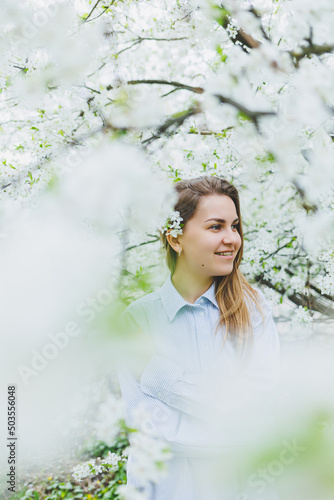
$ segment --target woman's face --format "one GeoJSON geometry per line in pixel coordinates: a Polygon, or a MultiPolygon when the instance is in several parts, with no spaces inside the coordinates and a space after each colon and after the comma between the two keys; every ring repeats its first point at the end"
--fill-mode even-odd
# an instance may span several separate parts
{"type": "Polygon", "coordinates": [[[178,237],[179,246],[172,246],[176,251],[183,250],[177,260],[177,267],[180,266],[189,273],[208,277],[229,275],[233,269],[233,263],[240,248],[241,244],[241,237],[237,229],[238,225],[238,218],[235,205],[231,198],[225,195],[214,195],[204,196],[200,199],[196,213],[186,224],[183,228],[183,234],[178,237]],[[232,252],[232,256],[227,256],[219,255],[218,253],[227,251],[232,252]]]}

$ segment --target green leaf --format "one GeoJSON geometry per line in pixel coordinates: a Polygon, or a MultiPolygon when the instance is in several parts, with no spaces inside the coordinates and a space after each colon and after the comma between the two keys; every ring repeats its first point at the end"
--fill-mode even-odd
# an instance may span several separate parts
{"type": "Polygon", "coordinates": [[[215,14],[213,16],[217,23],[221,25],[221,26],[225,28],[228,24],[230,19],[230,14],[224,7],[214,6],[213,14],[215,14]]]}
{"type": "Polygon", "coordinates": [[[248,114],[245,113],[241,111],[239,111],[238,114],[238,118],[248,121],[252,121],[251,120],[248,114]]]}
{"type": "Polygon", "coordinates": [[[220,59],[222,62],[226,62],[227,58],[228,58],[226,54],[225,55],[222,48],[219,44],[216,48],[216,50],[220,57],[220,59]]]}

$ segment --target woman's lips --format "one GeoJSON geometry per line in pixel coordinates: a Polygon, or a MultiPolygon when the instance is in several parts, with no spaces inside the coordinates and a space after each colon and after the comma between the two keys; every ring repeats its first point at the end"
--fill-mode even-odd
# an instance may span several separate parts
{"type": "Polygon", "coordinates": [[[227,259],[233,259],[234,255],[234,253],[231,254],[233,255],[220,255],[216,253],[215,254],[216,256],[227,259]]]}

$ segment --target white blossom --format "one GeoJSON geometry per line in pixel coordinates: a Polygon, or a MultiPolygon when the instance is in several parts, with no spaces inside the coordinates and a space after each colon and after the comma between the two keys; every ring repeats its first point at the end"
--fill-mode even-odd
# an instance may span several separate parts
{"type": "Polygon", "coordinates": [[[292,329],[296,326],[304,325],[308,325],[312,323],[313,319],[308,310],[304,307],[300,305],[294,310],[293,316],[292,314],[290,325],[290,329],[292,329]]]}

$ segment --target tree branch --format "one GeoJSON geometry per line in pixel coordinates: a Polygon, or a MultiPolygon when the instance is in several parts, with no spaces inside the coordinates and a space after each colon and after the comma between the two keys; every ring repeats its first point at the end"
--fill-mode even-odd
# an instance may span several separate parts
{"type": "Polygon", "coordinates": [[[234,127],[232,126],[228,126],[230,127],[227,127],[220,132],[206,131],[199,130],[201,131],[191,130],[186,133],[191,134],[202,135],[207,136],[212,135],[217,137],[221,137],[224,132],[225,134],[225,132],[233,129],[234,127]]]}
{"type": "Polygon", "coordinates": [[[276,254],[281,250],[288,247],[288,245],[294,241],[295,241],[295,237],[293,235],[292,239],[285,244],[279,247],[274,251],[268,255],[267,255],[262,258],[261,257],[261,262],[267,259],[268,259],[276,254]]]}
{"type": "Polygon", "coordinates": [[[303,188],[301,187],[296,179],[292,179],[292,181],[291,181],[295,187],[296,190],[300,196],[302,201],[302,207],[306,210],[307,214],[309,211],[314,212],[314,213],[318,211],[318,207],[316,205],[312,204],[307,200],[305,192],[303,188]]]}
{"type": "Polygon", "coordinates": [[[277,113],[273,111],[253,111],[243,105],[239,103],[233,99],[216,94],[215,95],[219,100],[221,103],[230,104],[253,121],[257,128],[258,128],[258,118],[262,117],[263,116],[273,116],[277,115],[277,113]]]}
{"type": "Polygon", "coordinates": [[[168,129],[172,127],[176,128],[180,126],[184,123],[186,119],[192,116],[201,112],[200,108],[197,106],[185,111],[177,114],[176,116],[168,118],[165,123],[160,126],[157,131],[156,134],[147,139],[143,140],[141,144],[149,144],[155,140],[161,137],[163,133],[167,132],[168,129]]]}
{"type": "MultiPolygon", "coordinates": [[[[246,47],[250,49],[256,48],[260,46],[260,42],[256,40],[250,35],[245,32],[242,28],[239,28],[235,37],[230,36],[227,30],[228,25],[232,23],[232,17],[229,11],[225,8],[223,4],[219,4],[221,5],[217,8],[220,14],[216,17],[216,21],[225,29],[228,36],[231,41],[235,44],[239,42],[244,52],[249,53],[245,48],[246,47]]],[[[262,31],[266,39],[267,37],[262,27],[262,31]]],[[[254,16],[256,11],[251,10],[248,11],[253,13],[254,16]]]]}
{"type": "Polygon", "coordinates": [[[168,85],[173,86],[177,88],[187,90],[196,93],[200,94],[204,93],[204,89],[201,87],[195,87],[178,82],[174,81],[159,80],[149,79],[146,79],[142,80],[132,80],[125,82],[129,85],[146,84],[153,84],[168,85]]]}
{"type": "Polygon", "coordinates": [[[331,53],[334,49],[334,45],[315,45],[311,42],[308,46],[304,47],[300,47],[300,49],[295,51],[289,51],[290,56],[296,60],[296,62],[295,66],[299,67],[298,66],[300,60],[311,55],[315,55],[319,56],[323,55],[327,53],[331,53]]]}
{"type": "MultiPolygon", "coordinates": [[[[270,116],[278,114],[272,111],[253,111],[243,105],[232,99],[223,95],[213,94],[218,98],[221,103],[228,104],[232,105],[254,122],[257,127],[258,125],[258,119],[262,116],[270,116]]],[[[206,91],[201,87],[195,87],[178,82],[174,81],[158,80],[131,80],[125,83],[130,85],[145,84],[151,84],[170,85],[175,87],[181,89],[187,90],[198,94],[202,94],[206,91]]],[[[107,88],[108,90],[113,87],[109,86],[107,88]]]]}
{"type": "Polygon", "coordinates": [[[144,41],[153,41],[151,40],[158,41],[176,41],[183,40],[187,39],[187,37],[173,38],[166,38],[146,37],[141,37],[139,36],[137,40],[131,40],[135,43],[132,43],[132,45],[128,46],[116,53],[118,55],[119,55],[125,51],[129,50],[130,49],[134,46],[144,41]]]}
{"type": "Polygon", "coordinates": [[[97,1],[92,8],[85,20],[85,22],[87,22],[89,18],[90,18],[94,11],[97,7],[101,0],[97,0],[97,1]]]}
{"type": "Polygon", "coordinates": [[[100,2],[100,0],[98,0],[92,9],[87,17],[84,22],[89,22],[93,21],[98,18],[102,16],[115,2],[115,0],[112,0],[110,4],[107,6],[103,8],[102,12],[92,19],[89,19],[96,8],[100,2]]]}
{"type": "MultiPolygon", "coordinates": [[[[126,248],[125,251],[128,251],[133,249],[136,248],[140,247],[147,244],[153,243],[157,241],[159,241],[160,238],[158,236],[153,240],[146,241],[136,245],[132,245],[132,246],[126,248]]],[[[153,235],[148,235],[151,236],[153,235]]]]}
{"type": "MultiPolygon", "coordinates": [[[[303,307],[309,307],[310,310],[314,311],[319,312],[331,318],[334,318],[334,308],[328,306],[323,304],[318,298],[312,295],[310,296],[298,293],[287,294],[288,299],[298,306],[300,305],[303,307]]],[[[286,295],[287,291],[283,286],[278,286],[274,284],[269,280],[263,278],[263,274],[262,274],[255,277],[255,281],[268,287],[276,291],[282,295],[286,295]]],[[[289,274],[293,275],[293,273],[289,272],[286,270],[289,274]]],[[[333,300],[333,298],[330,299],[333,300]]]]}

